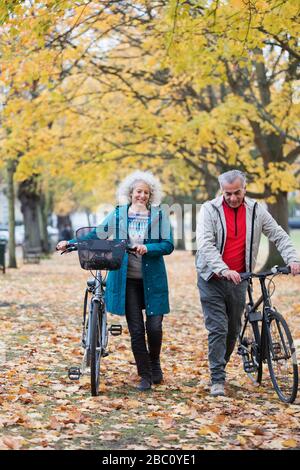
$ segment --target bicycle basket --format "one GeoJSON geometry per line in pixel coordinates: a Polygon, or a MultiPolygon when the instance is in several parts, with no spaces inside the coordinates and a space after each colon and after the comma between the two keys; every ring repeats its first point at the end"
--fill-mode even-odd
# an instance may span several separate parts
{"type": "Polygon", "coordinates": [[[126,242],[113,240],[103,240],[98,238],[92,239],[91,238],[87,239],[87,234],[93,231],[92,226],[87,228],[82,228],[77,230],[76,235],[78,242],[78,254],[81,267],[86,270],[115,270],[120,269],[126,248],[126,242]]]}

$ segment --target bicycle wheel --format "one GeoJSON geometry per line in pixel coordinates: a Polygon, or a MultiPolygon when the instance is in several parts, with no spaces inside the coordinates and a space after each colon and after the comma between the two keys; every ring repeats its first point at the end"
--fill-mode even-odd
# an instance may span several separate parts
{"type": "Polygon", "coordinates": [[[250,322],[247,313],[245,316],[245,322],[242,328],[241,334],[239,340],[239,345],[238,352],[242,357],[244,370],[247,374],[250,379],[255,383],[261,383],[262,377],[262,364],[260,360],[259,354],[260,342],[260,335],[258,323],[257,321],[253,322],[250,322]]]}
{"type": "Polygon", "coordinates": [[[280,313],[276,311],[272,311],[268,317],[267,330],[268,339],[267,348],[267,358],[270,375],[274,388],[281,401],[288,403],[293,403],[297,395],[298,383],[298,370],[295,347],[293,343],[292,336],[287,323],[280,313]]]}
{"type": "Polygon", "coordinates": [[[101,344],[102,313],[101,307],[96,301],[93,306],[91,329],[90,355],[91,369],[91,392],[92,396],[97,396],[99,392],[100,374],[101,352],[102,347],[101,344]]]}

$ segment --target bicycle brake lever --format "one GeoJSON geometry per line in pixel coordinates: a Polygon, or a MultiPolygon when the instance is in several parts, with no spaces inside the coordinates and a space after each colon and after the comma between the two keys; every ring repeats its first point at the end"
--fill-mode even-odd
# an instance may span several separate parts
{"type": "Polygon", "coordinates": [[[137,258],[136,247],[132,248],[133,247],[127,247],[127,253],[130,254],[131,254],[137,258]]]}
{"type": "Polygon", "coordinates": [[[71,251],[76,251],[76,248],[74,246],[70,246],[72,247],[69,247],[63,251],[62,250],[61,255],[67,252],[68,253],[73,252],[71,251]]]}

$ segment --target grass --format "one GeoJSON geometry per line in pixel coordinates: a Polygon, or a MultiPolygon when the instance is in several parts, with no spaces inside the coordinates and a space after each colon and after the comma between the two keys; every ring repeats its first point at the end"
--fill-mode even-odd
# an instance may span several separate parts
{"type": "MultiPolygon", "coordinates": [[[[135,386],[137,378],[130,351],[130,339],[125,327],[123,337],[110,343],[111,354],[103,361],[104,371],[103,390],[98,398],[90,397],[89,377],[82,377],[79,383],[70,382],[67,376],[67,366],[81,362],[80,348],[82,288],[88,274],[79,270],[77,257],[61,259],[55,256],[37,266],[24,265],[18,271],[9,270],[2,280],[3,297],[0,302],[2,318],[2,332],[7,348],[0,379],[0,448],[8,448],[3,439],[24,440],[20,445],[23,449],[102,449],[106,450],[142,448],[147,449],[266,448],[275,441],[281,449],[282,443],[289,438],[299,446],[299,400],[286,412],[287,406],[279,402],[271,387],[266,369],[263,387],[257,390],[243,373],[239,357],[235,353],[228,367],[229,388],[227,397],[214,400],[209,395],[209,373],[207,363],[207,336],[200,311],[193,256],[176,250],[173,256],[167,258],[172,308],[171,314],[165,318],[163,360],[165,383],[142,395],[137,393],[135,386]],[[259,434],[259,429],[267,429],[264,436],[259,434]],[[6,299],[15,299],[12,304],[6,299]]],[[[276,282],[278,308],[283,307],[292,323],[296,342],[300,337],[298,281],[291,276],[288,281],[284,277],[276,282]]],[[[295,230],[296,239],[300,242],[300,232],[295,230]]]]}
{"type": "MultiPolygon", "coordinates": [[[[263,265],[263,264],[267,258],[268,254],[268,240],[266,236],[262,235],[259,251],[257,261],[258,265],[263,265]]],[[[291,239],[300,257],[300,230],[291,230],[290,235],[291,239]]]]}

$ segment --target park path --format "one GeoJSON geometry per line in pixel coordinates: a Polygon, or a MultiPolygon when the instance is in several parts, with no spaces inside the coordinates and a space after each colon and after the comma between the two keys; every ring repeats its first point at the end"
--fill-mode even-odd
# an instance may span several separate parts
{"type": "MultiPolygon", "coordinates": [[[[57,254],[37,265],[25,265],[17,270],[8,270],[6,276],[1,276],[0,305],[1,330],[0,345],[0,449],[238,449],[271,449],[300,448],[300,399],[293,405],[281,404],[273,392],[266,372],[264,386],[258,389],[243,375],[238,356],[234,354],[228,368],[227,397],[209,397],[206,335],[200,310],[193,256],[179,251],[166,258],[168,268],[172,311],[164,320],[164,344],[162,360],[165,378],[164,384],[154,387],[150,393],[138,394],[134,388],[137,378],[131,352],[128,332],[124,321],[124,335],[110,338],[109,348],[111,353],[104,361],[105,377],[101,385],[101,396],[94,398],[90,397],[88,377],[82,378],[79,383],[70,382],[67,377],[68,366],[81,364],[80,344],[82,295],[88,273],[80,270],[76,254],[62,257],[57,254]]],[[[300,306],[299,279],[283,277],[277,280],[276,299],[279,309],[284,306],[287,320],[291,323],[300,358],[300,306]]]]}

